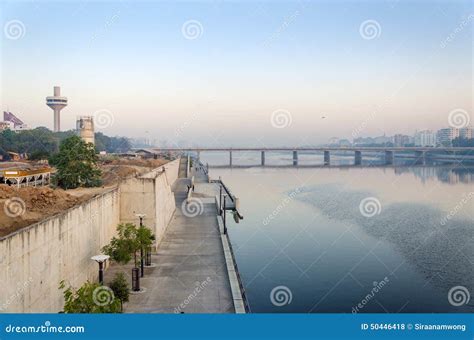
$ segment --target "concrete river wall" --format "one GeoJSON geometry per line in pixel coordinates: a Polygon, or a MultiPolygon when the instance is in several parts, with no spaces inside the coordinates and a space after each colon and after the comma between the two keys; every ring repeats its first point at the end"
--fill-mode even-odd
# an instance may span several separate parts
{"type": "Polygon", "coordinates": [[[90,257],[101,253],[101,249],[115,235],[117,223],[126,222],[139,223],[135,213],[146,213],[145,224],[151,228],[159,241],[175,211],[174,195],[171,191],[171,186],[178,176],[179,160],[175,160],[138,178],[129,178],[116,187],[62,213],[22,229],[12,234],[0,239],[0,313],[60,312],[64,304],[62,292],[58,288],[60,280],[64,280],[77,288],[87,280],[97,280],[98,266],[90,257]]]}

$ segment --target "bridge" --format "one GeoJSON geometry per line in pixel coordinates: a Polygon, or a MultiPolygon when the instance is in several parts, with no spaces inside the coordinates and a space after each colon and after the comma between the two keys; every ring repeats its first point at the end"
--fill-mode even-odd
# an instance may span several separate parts
{"type": "Polygon", "coordinates": [[[427,155],[432,154],[448,154],[455,155],[459,152],[474,152],[474,147],[359,147],[355,146],[349,147],[333,147],[330,146],[326,147],[240,147],[202,147],[180,148],[155,148],[135,150],[138,152],[142,151],[150,153],[176,152],[180,153],[191,152],[196,152],[198,160],[201,152],[229,152],[229,166],[232,167],[233,161],[233,152],[261,152],[261,166],[265,166],[265,155],[269,152],[291,152],[293,156],[293,165],[298,166],[298,152],[322,152],[324,155],[324,164],[329,166],[331,157],[331,152],[354,152],[354,165],[362,165],[362,152],[379,153],[384,154],[385,164],[392,165],[396,153],[411,154],[415,157],[415,164],[425,164],[427,155]]]}

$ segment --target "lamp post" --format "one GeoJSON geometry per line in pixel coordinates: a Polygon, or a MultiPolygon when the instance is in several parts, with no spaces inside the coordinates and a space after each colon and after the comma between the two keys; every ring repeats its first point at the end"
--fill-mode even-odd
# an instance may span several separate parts
{"type": "Polygon", "coordinates": [[[103,285],[103,277],[104,263],[111,257],[107,255],[97,255],[90,258],[95,261],[99,264],[99,281],[100,285],[103,285]]]}
{"type": "MultiPolygon", "coordinates": [[[[141,277],[144,277],[144,258],[143,249],[144,248],[140,247],[140,257],[141,277]]],[[[140,222],[140,227],[144,226],[143,225],[143,220],[145,216],[146,218],[146,214],[135,214],[135,216],[139,218],[140,222]]]]}
{"type": "Polygon", "coordinates": [[[219,199],[219,215],[222,215],[222,185],[220,185],[219,188],[220,188],[219,199]]]}
{"type": "Polygon", "coordinates": [[[223,218],[224,230],[224,234],[227,234],[226,217],[226,199],[227,195],[223,195],[223,218]]]}

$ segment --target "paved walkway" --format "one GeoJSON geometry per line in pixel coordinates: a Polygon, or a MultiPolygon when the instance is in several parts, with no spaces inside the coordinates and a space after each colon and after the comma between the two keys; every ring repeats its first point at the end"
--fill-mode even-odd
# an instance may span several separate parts
{"type": "MultiPolygon", "coordinates": [[[[183,158],[178,179],[173,186],[176,203],[176,212],[158,248],[157,253],[152,255],[152,263],[156,266],[145,268],[145,277],[141,279],[141,286],[146,288],[146,292],[130,295],[130,301],[124,307],[124,313],[234,313],[234,307],[223,248],[216,218],[216,209],[214,197],[199,197],[195,204],[200,214],[192,217],[194,211],[189,208],[184,210],[183,202],[186,198],[187,190],[190,180],[185,178],[186,170],[186,162],[183,158]]],[[[110,281],[114,272],[124,270],[130,276],[132,265],[127,266],[113,266],[107,271],[106,284],[110,281]]],[[[207,177],[200,173],[195,175],[195,183],[207,181],[207,177]]]]}

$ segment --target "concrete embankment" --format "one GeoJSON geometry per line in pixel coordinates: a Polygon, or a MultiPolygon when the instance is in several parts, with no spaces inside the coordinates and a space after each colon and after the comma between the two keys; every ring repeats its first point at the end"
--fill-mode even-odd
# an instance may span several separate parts
{"type": "Polygon", "coordinates": [[[87,280],[97,281],[98,265],[90,258],[100,253],[103,246],[107,244],[115,234],[117,225],[121,222],[139,222],[134,213],[146,213],[145,223],[153,230],[158,239],[161,238],[175,210],[174,196],[171,190],[171,186],[178,176],[179,160],[168,163],[143,176],[127,179],[117,186],[81,204],[52,217],[27,227],[0,239],[0,312],[24,313],[35,312],[57,312],[62,310],[64,302],[62,294],[58,287],[60,281],[65,280],[75,287],[79,287],[87,280]]]}

